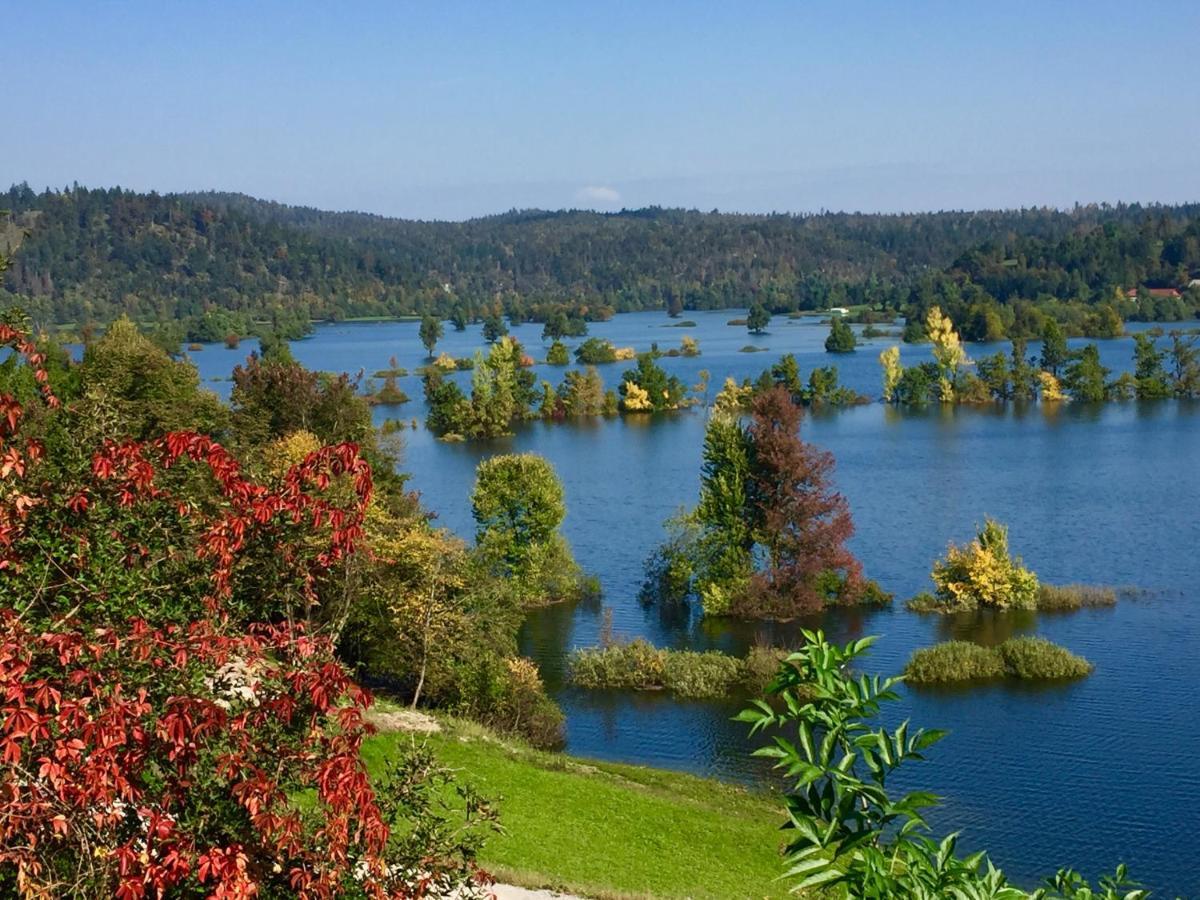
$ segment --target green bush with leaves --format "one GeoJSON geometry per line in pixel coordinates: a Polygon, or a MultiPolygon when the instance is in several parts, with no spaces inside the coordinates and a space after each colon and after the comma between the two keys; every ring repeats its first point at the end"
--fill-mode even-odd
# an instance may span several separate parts
{"type": "Polygon", "coordinates": [[[854,674],[852,667],[876,639],[869,637],[838,646],[830,643],[821,632],[804,631],[805,647],[786,658],[767,692],[775,703],[759,700],[737,717],[756,733],[772,734],[772,743],[756,751],[757,756],[772,759],[793,785],[786,795],[786,877],[794,881],[794,891],[822,889],[838,898],[994,898],[998,900],[1084,900],[1088,898],[1140,900],[1149,894],[1128,882],[1123,865],[1095,889],[1073,870],[1062,870],[1032,894],[1015,886],[981,853],[958,856],[956,833],[939,840],[932,837],[923,812],[939,802],[930,792],[914,791],[894,799],[888,792],[890,778],[905,764],[924,760],[926,751],[946,735],[938,730],[911,729],[907,720],[893,729],[872,725],[883,704],[898,699],[897,688],[902,679],[854,674]]]}

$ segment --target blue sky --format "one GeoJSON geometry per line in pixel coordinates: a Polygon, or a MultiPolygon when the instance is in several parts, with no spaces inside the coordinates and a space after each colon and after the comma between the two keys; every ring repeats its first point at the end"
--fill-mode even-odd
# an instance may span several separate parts
{"type": "Polygon", "coordinates": [[[424,218],[461,218],[519,207],[632,207],[654,204],[740,211],[915,210],[1119,201],[1200,200],[1200,107],[1195,88],[1195,51],[1200,42],[1200,2],[973,2],[597,2],[99,3],[38,2],[0,5],[5,127],[0,132],[0,181],[58,186],[75,182],[165,191],[210,188],[244,192],[285,202],[424,218]]]}

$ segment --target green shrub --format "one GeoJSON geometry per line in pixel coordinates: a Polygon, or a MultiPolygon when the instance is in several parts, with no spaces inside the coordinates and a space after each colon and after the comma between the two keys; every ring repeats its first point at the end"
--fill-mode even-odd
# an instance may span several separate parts
{"type": "Polygon", "coordinates": [[[588,365],[595,365],[615,362],[618,358],[616,349],[610,341],[600,338],[590,337],[575,349],[575,355],[578,363],[588,365]]]}
{"type": "Polygon", "coordinates": [[[1048,680],[1083,677],[1092,671],[1092,666],[1086,660],[1043,638],[1035,637],[1021,637],[1008,640],[996,647],[987,647],[964,641],[950,641],[914,651],[905,669],[905,679],[914,684],[961,682],[992,679],[1006,676],[1026,680],[1048,680]]]}
{"type": "Polygon", "coordinates": [[[685,698],[711,698],[724,696],[742,680],[743,667],[741,660],[718,652],[668,651],[666,655],[665,683],[672,693],[685,698]]]}
{"type": "Polygon", "coordinates": [[[733,692],[745,688],[757,693],[773,677],[787,651],[757,646],[743,659],[715,651],[690,651],[659,648],[642,639],[626,643],[612,643],[600,647],[575,650],[570,659],[570,681],[577,686],[588,689],[635,690],[667,690],[679,697],[694,699],[713,699],[727,697],[733,692]]]}
{"type": "Polygon", "coordinates": [[[789,651],[780,648],[761,645],[752,647],[743,661],[742,681],[745,687],[752,694],[762,694],[778,672],[784,659],[789,655],[789,651]]]}
{"type": "Polygon", "coordinates": [[[539,749],[554,749],[562,747],[564,715],[556,703],[546,693],[536,665],[529,660],[518,657],[504,658],[496,654],[485,653],[466,663],[460,671],[456,688],[459,694],[458,701],[450,707],[457,713],[505,733],[519,735],[539,749]]]}
{"type": "Polygon", "coordinates": [[[1020,637],[1005,641],[997,649],[1009,673],[1022,679],[1057,679],[1082,677],[1091,673],[1093,667],[1088,661],[1049,641],[1038,637],[1020,637]]]}
{"type": "Polygon", "coordinates": [[[1005,676],[1004,662],[995,649],[964,641],[950,641],[914,651],[905,669],[905,678],[912,683],[921,684],[989,679],[1005,676]]]}
{"type": "Polygon", "coordinates": [[[1101,607],[1114,605],[1117,600],[1117,592],[1114,588],[1085,585],[1073,585],[1059,586],[1040,584],[1036,609],[1043,611],[1063,611],[1076,610],[1086,607],[1101,607]]]}
{"type": "Polygon", "coordinates": [[[910,611],[921,613],[930,612],[948,612],[955,611],[955,607],[946,603],[930,592],[925,591],[918,594],[909,600],[906,605],[910,611]]]}
{"type": "Polygon", "coordinates": [[[547,354],[547,364],[552,365],[561,366],[569,364],[569,353],[565,344],[558,340],[555,340],[550,347],[547,354]]]}

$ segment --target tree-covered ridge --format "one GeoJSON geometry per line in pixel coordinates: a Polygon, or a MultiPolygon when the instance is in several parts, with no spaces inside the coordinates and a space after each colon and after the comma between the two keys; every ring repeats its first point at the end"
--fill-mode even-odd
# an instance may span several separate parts
{"type": "Polygon", "coordinates": [[[1086,206],[1067,211],[1048,209],[908,214],[743,215],[653,208],[615,213],[522,211],[461,222],[426,222],[287,206],[233,194],[160,194],[76,187],[39,193],[21,184],[0,195],[0,206],[11,213],[0,235],[13,262],[3,284],[41,322],[104,322],[123,314],[145,320],[189,319],[217,307],[259,321],[430,313],[454,319],[483,318],[499,304],[511,320],[546,319],[549,305],[568,303],[580,317],[602,317],[615,310],[745,307],[756,301],[775,312],[864,303],[896,310],[939,303],[957,322],[979,303],[1055,298],[1093,304],[1111,301],[1114,287],[1185,287],[1200,269],[1200,206],[1086,206]]]}

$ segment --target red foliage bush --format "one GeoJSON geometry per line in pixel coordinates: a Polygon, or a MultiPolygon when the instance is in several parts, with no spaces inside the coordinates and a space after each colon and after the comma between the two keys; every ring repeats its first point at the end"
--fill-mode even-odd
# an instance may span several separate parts
{"type": "MultiPolygon", "coordinates": [[[[254,623],[234,594],[291,590],[316,604],[321,574],[356,549],[372,489],[371,470],[352,443],[317,450],[271,486],[250,481],[224,447],[197,433],[173,433],[148,443],[105,443],[80,465],[48,459],[43,441],[21,435],[23,405],[0,395],[0,854],[0,892],[32,896],[201,897],[417,897],[455,877],[437,858],[399,863],[391,853],[389,824],[359,756],[368,697],[335,659],[332,644],[286,612],[254,623]],[[277,567],[240,566],[250,550],[276,559],[277,567]],[[183,576],[200,573],[198,588],[183,576]]],[[[0,339],[26,358],[50,410],[60,410],[36,347],[19,331],[0,325],[0,339]]]]}

